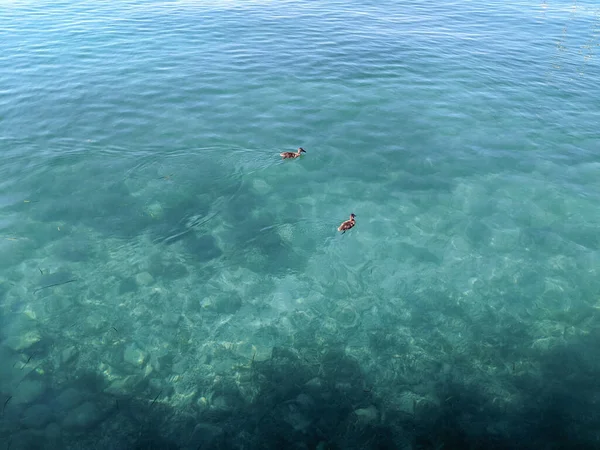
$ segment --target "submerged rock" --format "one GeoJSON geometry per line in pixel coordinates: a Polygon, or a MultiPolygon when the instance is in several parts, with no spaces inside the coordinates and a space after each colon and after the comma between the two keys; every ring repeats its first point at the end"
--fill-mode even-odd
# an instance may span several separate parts
{"type": "Polygon", "coordinates": [[[221,314],[232,314],[241,308],[242,304],[242,300],[240,296],[236,293],[225,293],[206,303],[205,306],[208,309],[214,312],[221,314]]]}
{"type": "Polygon", "coordinates": [[[308,388],[316,391],[321,389],[323,385],[323,381],[318,377],[315,377],[306,382],[305,385],[308,388]]]}
{"type": "Polygon", "coordinates": [[[149,272],[140,272],[142,273],[138,273],[135,277],[136,283],[140,286],[146,286],[150,285],[154,282],[154,278],[153,277],[149,272]]]}
{"type": "Polygon", "coordinates": [[[71,362],[77,357],[78,353],[77,349],[73,346],[72,346],[65,348],[61,353],[61,363],[63,364],[67,364],[71,362]]]}
{"type": "Polygon", "coordinates": [[[312,423],[312,419],[309,414],[304,413],[300,407],[294,403],[287,404],[287,408],[282,411],[284,420],[297,431],[303,431],[307,429],[312,423]]]}
{"type": "Polygon", "coordinates": [[[20,352],[29,348],[41,340],[41,336],[38,330],[31,330],[23,333],[10,336],[6,339],[5,344],[8,347],[17,352],[20,352]]]}
{"type": "Polygon", "coordinates": [[[45,436],[50,442],[54,442],[59,440],[61,436],[61,431],[60,426],[56,423],[52,423],[48,424],[45,429],[45,436]]]}
{"type": "Polygon", "coordinates": [[[147,358],[147,353],[140,349],[137,345],[132,343],[125,348],[124,355],[124,361],[133,366],[140,367],[144,365],[147,358]]]}
{"type": "Polygon", "coordinates": [[[28,315],[26,314],[21,314],[7,326],[3,333],[6,337],[4,344],[9,348],[16,352],[20,352],[29,348],[41,340],[41,335],[37,328],[37,321],[28,315]]]}
{"type": "Polygon", "coordinates": [[[36,429],[41,428],[48,424],[52,419],[52,411],[47,405],[41,404],[36,404],[26,409],[20,421],[21,425],[27,428],[32,428],[36,429]]]}
{"type": "Polygon", "coordinates": [[[379,413],[376,407],[372,405],[368,406],[370,407],[357,409],[354,412],[358,419],[358,422],[363,425],[372,424],[377,422],[379,417],[379,413]]]}
{"type": "Polygon", "coordinates": [[[207,448],[210,446],[222,435],[223,431],[220,427],[211,424],[205,423],[200,423],[196,425],[188,442],[186,448],[207,448]]]}
{"type": "Polygon", "coordinates": [[[184,242],[184,248],[193,255],[200,262],[207,262],[220,256],[221,256],[222,252],[215,239],[212,235],[207,235],[197,236],[193,234],[186,234],[184,242]]]}
{"type": "Polygon", "coordinates": [[[119,295],[122,295],[130,292],[134,292],[138,289],[138,284],[137,280],[131,277],[124,279],[120,282],[119,289],[119,295]]]}
{"type": "Polygon", "coordinates": [[[146,214],[147,214],[154,219],[158,219],[157,220],[162,218],[164,214],[164,210],[162,205],[158,202],[155,202],[151,204],[146,206],[145,210],[146,214]]]}
{"type": "Polygon", "coordinates": [[[71,411],[66,417],[63,422],[63,427],[67,429],[76,430],[82,430],[90,428],[101,420],[101,412],[97,406],[93,403],[88,401],[71,411]]]}
{"type": "Polygon", "coordinates": [[[167,327],[176,327],[179,322],[181,319],[181,315],[178,314],[173,312],[167,312],[162,316],[162,320],[163,324],[167,327]]]}
{"type": "Polygon", "coordinates": [[[80,391],[74,388],[67,388],[58,395],[54,400],[54,408],[58,411],[66,411],[71,409],[82,403],[85,399],[84,394],[80,391]]]}
{"type": "Polygon", "coordinates": [[[135,376],[127,376],[127,377],[115,379],[104,391],[106,393],[112,395],[123,395],[130,391],[134,388],[136,383],[139,381],[139,377],[135,376]]]}
{"type": "Polygon", "coordinates": [[[40,380],[33,379],[31,380],[25,380],[21,382],[16,392],[12,398],[11,401],[12,404],[26,404],[31,403],[39,397],[45,392],[46,388],[45,384],[40,380]]]}
{"type": "Polygon", "coordinates": [[[252,186],[255,191],[260,195],[264,195],[268,194],[272,191],[272,187],[265,181],[261,179],[256,179],[252,182],[252,186]]]}

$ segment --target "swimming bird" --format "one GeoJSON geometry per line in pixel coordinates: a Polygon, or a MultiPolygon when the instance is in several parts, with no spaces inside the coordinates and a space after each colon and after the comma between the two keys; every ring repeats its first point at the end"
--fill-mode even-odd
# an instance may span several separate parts
{"type": "Polygon", "coordinates": [[[281,159],[291,159],[298,158],[301,154],[302,153],[306,153],[306,152],[302,147],[298,148],[297,152],[283,152],[279,155],[283,158],[281,159]]]}
{"type": "Polygon", "coordinates": [[[351,213],[353,214],[350,214],[350,219],[345,221],[338,227],[338,231],[343,231],[342,235],[343,234],[348,230],[354,227],[356,222],[355,219],[355,214],[351,213]]]}

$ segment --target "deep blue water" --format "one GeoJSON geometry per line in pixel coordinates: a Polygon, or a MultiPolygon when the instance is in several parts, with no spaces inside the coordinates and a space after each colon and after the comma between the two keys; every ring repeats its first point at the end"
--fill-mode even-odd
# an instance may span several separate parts
{"type": "Polygon", "coordinates": [[[598,440],[598,318],[600,286],[600,159],[598,152],[600,113],[600,7],[592,1],[471,2],[381,1],[115,1],[43,2],[0,0],[0,402],[4,402],[0,439],[12,448],[66,448],[414,448],[593,448],[598,440]],[[357,226],[342,236],[335,229],[354,212],[357,226]],[[279,152],[307,149],[299,160],[281,161],[279,152]]]}

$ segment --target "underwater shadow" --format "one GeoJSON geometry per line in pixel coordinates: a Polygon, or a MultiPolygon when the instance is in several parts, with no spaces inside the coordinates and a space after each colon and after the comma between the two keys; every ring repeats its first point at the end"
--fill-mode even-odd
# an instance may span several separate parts
{"type": "MultiPolygon", "coordinates": [[[[600,363],[596,350],[600,335],[598,331],[566,341],[560,346],[535,356],[541,371],[512,374],[513,395],[520,398],[519,402],[491,401],[484,382],[463,381],[459,378],[431,380],[430,389],[439,402],[416,403],[411,413],[399,408],[389,396],[379,394],[357,359],[350,356],[340,346],[317,354],[311,346],[301,349],[274,347],[269,359],[258,361],[252,358],[236,369],[237,375],[213,380],[197,379],[198,389],[194,399],[181,409],[170,406],[168,398],[176,392],[171,388],[159,389],[150,382],[136,386],[135,393],[122,389],[119,394],[109,393],[107,380],[95,373],[82,373],[62,383],[61,390],[68,386],[93,393],[99,420],[89,429],[73,427],[57,443],[63,448],[72,448],[76,445],[94,448],[193,450],[248,449],[407,449],[415,450],[438,449],[590,449],[595,448],[600,419],[595,403],[600,389],[599,375],[600,363]]],[[[44,448],[32,442],[14,448],[44,448]]],[[[20,435],[13,435],[13,446],[20,435]]]]}
{"type": "Polygon", "coordinates": [[[222,431],[210,442],[199,448],[215,450],[220,449],[350,449],[395,449],[393,430],[380,424],[378,402],[368,384],[357,361],[340,350],[330,350],[318,358],[311,358],[294,349],[275,347],[269,360],[261,361],[250,361],[247,382],[257,390],[252,402],[240,404],[236,410],[220,414],[214,411],[207,411],[199,416],[203,428],[207,425],[218,428],[222,431]]]}
{"type": "Polygon", "coordinates": [[[435,395],[441,401],[441,405],[407,420],[414,425],[414,449],[527,449],[535,448],[553,450],[598,449],[600,414],[596,405],[600,388],[600,359],[597,351],[600,340],[600,331],[588,334],[576,337],[544,352],[533,356],[532,360],[539,364],[539,371],[513,371],[511,383],[513,388],[511,395],[519,401],[503,403],[501,399],[491,399],[485,392],[487,386],[453,380],[436,384],[435,395]]]}
{"type": "Polygon", "coordinates": [[[600,437],[600,412],[597,405],[600,388],[600,354],[598,350],[600,341],[600,329],[594,329],[590,333],[570,337],[560,344],[553,347],[538,356],[540,367],[540,375],[537,380],[530,376],[518,385],[524,396],[526,408],[513,421],[514,428],[522,430],[522,434],[529,437],[531,443],[536,443],[536,448],[565,449],[587,449],[597,448],[600,437]]]}

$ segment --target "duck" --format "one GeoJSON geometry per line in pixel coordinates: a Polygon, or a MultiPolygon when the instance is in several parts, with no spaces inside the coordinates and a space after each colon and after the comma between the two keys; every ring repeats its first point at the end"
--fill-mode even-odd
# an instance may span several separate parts
{"type": "Polygon", "coordinates": [[[354,227],[356,222],[354,217],[356,217],[354,213],[352,213],[351,215],[350,213],[350,218],[342,223],[338,228],[338,231],[343,231],[342,235],[343,234],[348,230],[354,227]]]}
{"type": "Polygon", "coordinates": [[[299,148],[298,148],[297,152],[283,152],[279,155],[283,158],[281,159],[292,159],[300,157],[301,153],[306,153],[306,151],[301,147],[299,148]]]}

